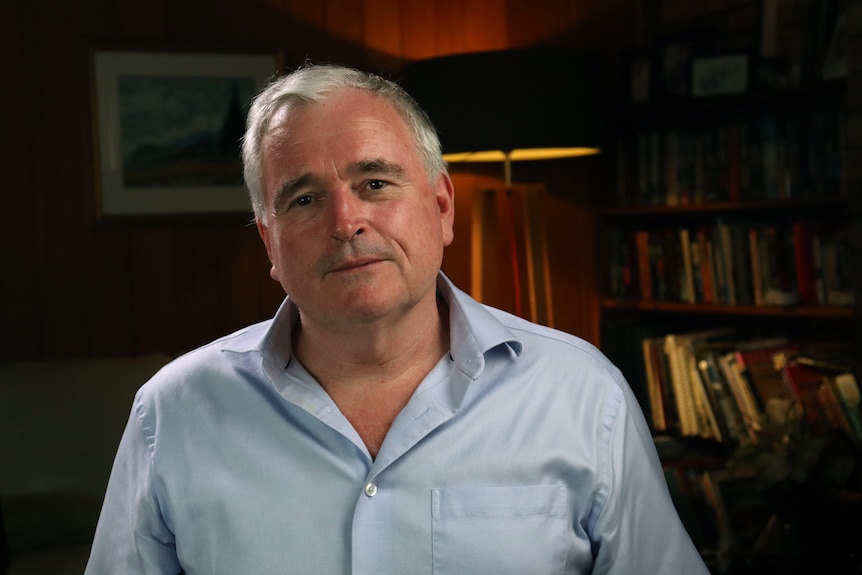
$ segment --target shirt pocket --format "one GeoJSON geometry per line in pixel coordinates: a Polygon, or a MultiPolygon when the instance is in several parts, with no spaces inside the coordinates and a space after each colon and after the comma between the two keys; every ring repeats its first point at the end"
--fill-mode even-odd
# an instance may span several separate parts
{"type": "Polygon", "coordinates": [[[548,575],[563,574],[565,566],[567,522],[566,491],[563,485],[537,485],[532,486],[480,487],[453,487],[432,490],[432,546],[434,575],[467,575],[471,574],[518,575],[548,575]]]}

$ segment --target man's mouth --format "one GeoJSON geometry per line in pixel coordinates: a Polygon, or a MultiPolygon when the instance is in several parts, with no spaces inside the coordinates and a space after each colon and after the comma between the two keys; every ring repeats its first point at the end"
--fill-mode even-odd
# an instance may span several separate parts
{"type": "Polygon", "coordinates": [[[381,261],[379,258],[361,258],[353,260],[347,261],[341,263],[334,268],[331,273],[339,273],[348,272],[364,268],[381,261]]]}

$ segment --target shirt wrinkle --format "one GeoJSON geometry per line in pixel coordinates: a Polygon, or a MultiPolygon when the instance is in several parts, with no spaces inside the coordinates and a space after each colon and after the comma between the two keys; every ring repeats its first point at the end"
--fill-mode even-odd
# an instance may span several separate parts
{"type": "Polygon", "coordinates": [[[599,466],[597,483],[598,487],[595,502],[595,509],[591,514],[587,524],[591,532],[595,530],[595,526],[614,490],[613,467],[611,463],[613,446],[612,441],[613,430],[618,418],[622,394],[617,392],[618,388],[612,388],[612,393],[607,398],[607,403],[602,421],[598,462],[599,466]]]}

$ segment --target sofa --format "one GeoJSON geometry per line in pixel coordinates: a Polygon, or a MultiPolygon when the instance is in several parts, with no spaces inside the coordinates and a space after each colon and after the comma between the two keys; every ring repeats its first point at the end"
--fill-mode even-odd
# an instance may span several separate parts
{"type": "Polygon", "coordinates": [[[0,490],[0,575],[79,575],[83,573],[116,449],[127,420],[135,391],[171,358],[165,355],[154,354],[138,357],[98,358],[0,363],[0,490]]]}

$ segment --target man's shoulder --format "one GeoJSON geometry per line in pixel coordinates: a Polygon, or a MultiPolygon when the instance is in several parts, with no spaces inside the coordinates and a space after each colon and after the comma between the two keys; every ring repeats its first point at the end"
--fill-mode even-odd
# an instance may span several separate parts
{"type": "Polygon", "coordinates": [[[141,388],[141,392],[153,396],[176,393],[181,388],[187,389],[203,382],[212,383],[229,377],[244,366],[252,366],[260,363],[260,346],[268,331],[273,320],[267,320],[243,328],[178,356],[161,369],[141,388]]]}
{"type": "Polygon", "coordinates": [[[618,371],[615,365],[595,346],[582,338],[567,332],[530,321],[510,313],[494,308],[486,306],[499,322],[517,336],[524,346],[524,353],[541,355],[558,362],[571,361],[582,365],[586,362],[593,363],[598,369],[606,370],[616,378],[618,371]]]}

